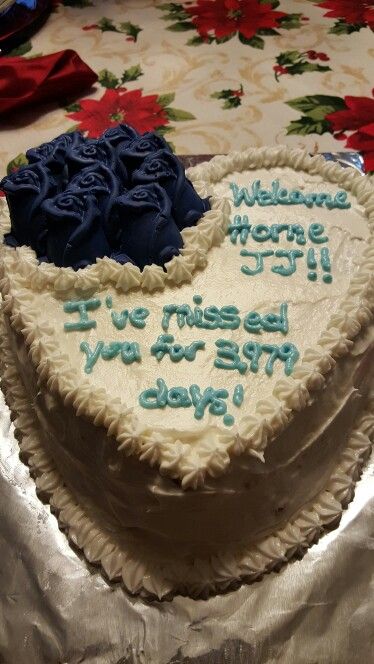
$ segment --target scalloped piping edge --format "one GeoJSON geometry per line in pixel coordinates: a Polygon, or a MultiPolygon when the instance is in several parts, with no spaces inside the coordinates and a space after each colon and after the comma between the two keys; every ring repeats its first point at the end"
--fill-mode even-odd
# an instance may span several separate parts
{"type": "MultiPolygon", "coordinates": [[[[30,247],[22,246],[15,248],[3,247],[4,258],[15,256],[13,270],[17,272],[21,285],[30,287],[36,292],[46,290],[53,291],[56,298],[87,297],[106,286],[111,286],[123,292],[138,288],[151,292],[164,289],[168,285],[178,285],[185,282],[190,282],[195,271],[205,266],[207,261],[207,252],[214,246],[221,244],[224,239],[229,221],[230,207],[227,201],[210,196],[211,209],[204,213],[196,225],[182,230],[183,245],[180,254],[165,264],[165,270],[156,264],[148,265],[141,271],[136,265],[128,264],[122,265],[107,257],[99,259],[93,264],[77,271],[70,267],[58,267],[53,264],[45,263],[40,264],[34,251],[30,247]]],[[[6,203],[0,204],[0,231],[2,235],[10,229],[6,203]]],[[[195,188],[205,196],[211,195],[209,187],[203,183],[195,182],[195,188]]]]}
{"type": "MultiPolygon", "coordinates": [[[[13,327],[24,335],[32,361],[41,379],[47,383],[49,389],[60,394],[66,404],[72,404],[78,415],[83,414],[93,421],[96,426],[102,425],[117,439],[119,452],[129,455],[138,455],[141,460],[160,467],[161,471],[176,479],[180,479],[182,487],[196,489],[204,485],[206,474],[216,478],[227,470],[232,456],[249,453],[263,460],[267,443],[284,430],[296,413],[313,402],[319,390],[324,388],[326,374],[333,370],[336,360],[350,352],[354,338],[372,321],[374,268],[374,193],[370,181],[354,171],[347,172],[338,165],[318,157],[311,157],[304,151],[281,147],[249,150],[224,157],[215,157],[209,162],[192,169],[190,175],[197,177],[200,189],[206,188],[229,172],[255,167],[288,165],[295,169],[321,175],[330,181],[338,183],[356,196],[359,203],[365,205],[371,236],[358,272],[353,278],[337,313],[330,318],[318,344],[305,352],[304,358],[291,377],[279,380],[273,390],[273,396],[257,403],[255,416],[244,416],[239,423],[238,433],[230,434],[223,431],[216,436],[213,446],[199,448],[200,454],[196,453],[194,447],[183,442],[190,434],[168,441],[167,430],[147,435],[140,432],[131,409],[120,403],[110,406],[104,391],[93,388],[73,369],[66,366],[66,357],[55,350],[59,346],[53,343],[53,330],[48,324],[42,325],[35,322],[35,311],[27,303],[28,293],[22,287],[29,283],[30,268],[35,271],[33,251],[24,247],[4,252],[4,263],[12,263],[6,267],[20,270],[12,274],[12,285],[9,278],[3,277],[0,282],[4,298],[3,310],[10,313],[13,327]],[[13,296],[9,293],[20,274],[21,292],[13,296]],[[204,176],[210,178],[209,182],[202,181],[204,176]]],[[[229,218],[226,201],[214,199],[215,208],[206,214],[196,227],[186,229],[185,250],[196,256],[207,251],[208,244],[222,241],[222,232],[229,218]],[[211,214],[209,239],[200,232],[205,216],[211,214]],[[187,245],[191,237],[199,238],[196,246],[187,245]],[[214,227],[219,222],[219,236],[214,236],[214,227]]],[[[58,271],[70,269],[48,266],[58,271]]],[[[102,276],[105,283],[105,270],[102,276]]]]}
{"type": "MultiPolygon", "coordinates": [[[[13,354],[8,343],[3,342],[0,363],[2,374],[2,387],[15,424],[15,434],[19,442],[19,446],[35,478],[37,492],[46,499],[57,514],[60,527],[65,531],[69,539],[81,550],[90,563],[101,565],[107,577],[112,581],[120,581],[131,594],[139,594],[147,598],[170,599],[177,593],[194,597],[208,597],[211,593],[223,592],[244,582],[248,583],[260,579],[264,574],[275,570],[316,542],[326,527],[337,525],[343,510],[353,498],[355,482],[359,479],[364,462],[370,456],[371,444],[370,439],[374,432],[374,400],[368,403],[368,409],[361,414],[346,446],[324,490],[311,502],[296,514],[285,527],[247,549],[241,548],[237,554],[218,553],[213,557],[196,559],[189,566],[183,561],[142,560],[134,558],[133,545],[131,552],[122,548],[84,512],[71,491],[67,488],[52,459],[45,450],[41,441],[40,430],[23,384],[15,366],[13,354]]],[[[6,340],[5,324],[1,318],[0,332],[6,340]]]]}

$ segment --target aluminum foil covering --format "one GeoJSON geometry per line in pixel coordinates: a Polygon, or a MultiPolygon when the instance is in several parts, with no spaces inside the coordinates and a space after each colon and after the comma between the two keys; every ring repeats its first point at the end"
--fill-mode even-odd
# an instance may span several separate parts
{"type": "MultiPolygon", "coordinates": [[[[0,393],[0,664],[311,664],[337,664],[368,663],[373,660],[374,644],[373,639],[374,497],[374,454],[366,467],[352,503],[344,513],[339,527],[325,535],[306,554],[303,559],[290,563],[279,572],[268,575],[261,581],[223,595],[200,601],[178,597],[169,602],[149,602],[129,596],[119,584],[109,584],[97,568],[90,565],[68,543],[49,507],[38,499],[28,468],[20,462],[8,410],[0,393]]],[[[361,169],[362,161],[359,156],[346,153],[327,157],[361,169]]],[[[188,157],[188,166],[203,159],[188,157]]]]}

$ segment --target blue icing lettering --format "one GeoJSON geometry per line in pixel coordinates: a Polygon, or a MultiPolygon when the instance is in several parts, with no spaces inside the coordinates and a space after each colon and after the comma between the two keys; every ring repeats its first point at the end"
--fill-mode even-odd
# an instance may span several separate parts
{"type": "Polygon", "coordinates": [[[135,342],[122,342],[121,351],[121,357],[122,361],[126,364],[130,364],[136,361],[138,362],[141,361],[141,356],[140,351],[139,344],[135,342]]]}
{"type": "Polygon", "coordinates": [[[290,192],[289,197],[289,203],[292,204],[305,204],[305,201],[304,196],[301,191],[297,190],[294,190],[290,192]]]}
{"type": "MultiPolygon", "coordinates": [[[[245,358],[250,361],[249,368],[251,372],[257,373],[259,369],[259,360],[264,352],[269,354],[264,367],[265,373],[270,377],[273,373],[274,362],[278,359],[284,363],[284,371],[286,375],[290,375],[296,362],[299,357],[299,353],[296,347],[292,343],[286,342],[280,346],[271,344],[260,344],[254,341],[248,341],[243,346],[242,351],[245,358]]],[[[239,349],[238,345],[234,342],[221,339],[216,341],[217,351],[217,357],[214,362],[214,367],[229,370],[237,370],[240,374],[245,374],[248,368],[248,364],[240,360],[239,349]],[[223,361],[228,359],[228,363],[223,361]]]]}
{"type": "Polygon", "coordinates": [[[167,403],[170,407],[175,408],[183,407],[184,408],[190,407],[192,404],[192,402],[187,389],[183,387],[172,387],[168,392],[167,403]]]}
{"type": "Polygon", "coordinates": [[[265,331],[274,332],[279,331],[286,335],[288,331],[288,319],[287,315],[288,307],[287,303],[282,303],[280,306],[280,311],[279,315],[271,312],[263,316],[262,321],[262,326],[265,331]]]}
{"type": "Polygon", "coordinates": [[[254,373],[258,373],[259,363],[259,359],[262,354],[262,347],[258,342],[248,341],[243,346],[243,353],[246,358],[250,361],[250,371],[254,373]]]}
{"type": "Polygon", "coordinates": [[[121,350],[122,344],[121,342],[110,342],[110,343],[102,347],[101,354],[102,359],[109,361],[117,357],[121,350]]]}
{"type": "Polygon", "coordinates": [[[249,312],[245,317],[243,323],[244,328],[247,332],[258,334],[256,333],[261,333],[262,325],[262,319],[260,315],[256,312],[249,312]]]}
{"type": "MultiPolygon", "coordinates": [[[[256,242],[261,243],[269,240],[279,244],[280,233],[286,232],[286,237],[288,242],[296,241],[298,245],[306,245],[305,229],[299,224],[272,224],[270,227],[264,224],[252,225],[246,222],[241,223],[241,216],[235,214],[234,223],[228,227],[228,233],[233,244],[237,243],[238,237],[242,245],[246,244],[250,236],[256,242]]],[[[328,237],[324,235],[324,225],[312,222],[308,230],[308,236],[311,241],[317,244],[328,242],[328,237]]],[[[244,256],[249,255],[255,257],[255,251],[249,254],[243,249],[240,254],[244,256]]],[[[248,218],[244,214],[243,220],[248,218]]]]}
{"type": "Polygon", "coordinates": [[[334,201],[335,205],[335,207],[342,209],[347,209],[351,207],[351,203],[347,201],[347,192],[343,190],[339,190],[335,195],[334,201]]]}
{"type": "Polygon", "coordinates": [[[187,408],[193,406],[195,419],[200,420],[203,418],[206,408],[212,415],[219,416],[224,416],[227,411],[227,405],[225,400],[228,398],[229,394],[226,389],[216,389],[209,387],[202,392],[199,386],[195,384],[191,385],[188,390],[183,387],[172,387],[169,390],[164,380],[160,378],[156,380],[156,387],[146,389],[140,394],[138,399],[141,406],[146,409],[152,409],[165,408],[167,405],[172,408],[187,408]]]}
{"type": "Polygon", "coordinates": [[[192,401],[195,408],[194,417],[199,420],[203,418],[206,409],[209,405],[209,412],[214,415],[220,416],[225,414],[227,410],[227,405],[225,401],[229,395],[227,389],[220,389],[216,390],[210,387],[206,388],[202,395],[200,388],[195,384],[189,388],[192,401]]]}
{"type": "Polygon", "coordinates": [[[235,406],[239,407],[242,405],[244,398],[244,390],[243,385],[239,384],[235,386],[233,396],[233,402],[235,406]]]}
{"type": "Polygon", "coordinates": [[[316,281],[317,277],[317,272],[315,272],[316,268],[317,268],[317,264],[315,256],[315,251],[313,248],[309,248],[307,254],[307,266],[309,270],[307,276],[310,281],[316,281]]]}
{"type": "Polygon", "coordinates": [[[278,274],[282,276],[289,276],[295,273],[296,269],[296,258],[300,258],[305,254],[300,250],[286,250],[280,249],[275,251],[275,256],[278,258],[285,258],[289,261],[288,265],[278,265],[272,266],[271,271],[278,274]]]}
{"type": "Polygon", "coordinates": [[[166,384],[164,380],[159,378],[156,381],[157,388],[149,388],[143,391],[139,396],[139,403],[143,408],[148,409],[153,409],[164,408],[167,404],[168,394],[168,390],[166,384]]]}
{"type": "Polygon", "coordinates": [[[281,188],[278,193],[277,200],[278,203],[284,205],[290,204],[289,203],[289,197],[288,190],[285,188],[281,188]]]}
{"type": "Polygon", "coordinates": [[[324,193],[318,193],[315,200],[316,206],[321,207],[325,204],[325,205],[328,209],[332,209],[335,207],[334,204],[333,200],[330,194],[324,193]]]}
{"type": "Polygon", "coordinates": [[[245,256],[251,257],[256,259],[256,265],[253,269],[246,265],[241,266],[241,271],[245,274],[249,276],[253,276],[257,274],[262,273],[264,269],[264,258],[270,256],[274,255],[274,251],[270,250],[259,252],[252,252],[245,249],[240,250],[240,255],[244,257],[245,256]]]}
{"type": "Polygon", "coordinates": [[[240,187],[235,183],[230,183],[230,187],[233,197],[234,206],[239,207],[242,203],[251,208],[256,203],[260,206],[279,205],[305,205],[310,208],[314,206],[320,207],[324,206],[328,209],[332,209],[336,208],[345,209],[349,208],[350,204],[347,200],[347,193],[342,190],[338,190],[333,199],[332,195],[324,192],[317,193],[315,192],[305,193],[299,189],[294,189],[290,191],[284,187],[280,188],[279,180],[272,181],[270,190],[261,188],[261,180],[255,180],[251,186],[251,194],[248,188],[244,187],[240,187]]]}
{"type": "Polygon", "coordinates": [[[233,222],[228,228],[228,234],[230,235],[230,239],[233,244],[237,244],[237,239],[239,238],[241,244],[243,245],[247,242],[251,228],[251,224],[249,224],[247,215],[235,215],[233,222]]]}
{"type": "Polygon", "coordinates": [[[260,189],[259,188],[257,195],[257,201],[260,206],[264,206],[273,205],[274,203],[274,199],[272,193],[272,192],[266,190],[260,189]]]}
{"type": "Polygon", "coordinates": [[[324,270],[330,271],[331,267],[330,261],[329,250],[326,246],[321,249],[321,264],[324,270]]]}
{"type": "Polygon", "coordinates": [[[288,224],[272,224],[271,229],[270,227],[271,240],[274,242],[278,243],[279,241],[279,236],[281,232],[286,231],[288,232],[289,226],[288,224]]]}
{"type": "Polygon", "coordinates": [[[249,312],[245,317],[243,323],[244,329],[251,333],[261,333],[262,329],[266,331],[273,332],[281,331],[285,335],[288,331],[288,316],[287,318],[288,307],[287,303],[281,303],[280,308],[279,315],[271,312],[262,316],[256,312],[249,312]]]}
{"type": "Polygon", "coordinates": [[[220,315],[221,319],[220,324],[220,329],[237,329],[240,324],[239,311],[237,307],[233,305],[227,305],[222,307],[221,306],[220,315]]]}
{"type": "Polygon", "coordinates": [[[278,351],[278,355],[281,360],[285,362],[285,373],[287,376],[291,375],[295,364],[299,358],[299,353],[295,345],[289,342],[285,342],[282,346],[279,347],[278,351]]]}
{"type": "Polygon", "coordinates": [[[87,374],[91,373],[93,368],[100,357],[106,361],[110,361],[120,355],[122,360],[125,364],[129,364],[141,361],[141,356],[139,344],[135,342],[111,342],[105,345],[103,341],[97,342],[95,349],[91,350],[88,342],[82,341],[80,345],[80,349],[86,356],[86,363],[84,369],[87,374]]]}
{"type": "MultiPolygon", "coordinates": [[[[233,200],[235,207],[239,207],[243,202],[248,206],[253,206],[255,202],[255,198],[252,196],[252,198],[246,188],[240,188],[236,183],[230,183],[230,187],[233,194],[233,200]]],[[[252,187],[253,189],[253,184],[252,187]]]]}
{"type": "Polygon", "coordinates": [[[309,227],[308,234],[309,238],[312,242],[317,244],[324,243],[328,241],[328,237],[327,236],[323,236],[324,231],[324,227],[322,224],[316,223],[312,223],[309,227]]]}
{"type": "MultiPolygon", "coordinates": [[[[322,247],[320,251],[321,265],[322,269],[325,273],[322,277],[323,283],[331,283],[332,281],[330,256],[328,247],[322,247]]],[[[317,262],[315,250],[312,248],[310,248],[307,253],[307,265],[308,271],[307,276],[310,281],[317,281],[317,262]]]]}
{"type": "Polygon", "coordinates": [[[263,344],[261,347],[263,352],[264,351],[270,354],[266,362],[265,367],[265,372],[268,376],[272,376],[273,372],[273,368],[275,360],[279,357],[279,351],[278,346],[270,344],[263,344]]]}
{"type": "Polygon", "coordinates": [[[254,226],[252,229],[252,237],[255,241],[260,242],[268,241],[271,236],[271,232],[270,228],[266,225],[262,224],[261,224],[254,226]]]}
{"type": "Polygon", "coordinates": [[[240,374],[245,374],[247,370],[247,364],[240,359],[239,352],[239,346],[235,342],[223,339],[218,339],[215,343],[218,349],[217,352],[217,357],[214,362],[214,366],[218,368],[232,370],[237,370],[240,374]],[[227,363],[223,360],[229,361],[227,363]]]}
{"type": "Polygon", "coordinates": [[[288,241],[292,241],[296,238],[296,243],[300,245],[304,245],[306,244],[306,240],[304,232],[304,228],[301,225],[297,224],[293,224],[288,228],[287,233],[287,239],[288,241]]]}
{"type": "Polygon", "coordinates": [[[307,267],[310,269],[315,270],[317,266],[317,264],[315,256],[315,251],[313,248],[309,248],[307,254],[307,267]]]}
{"type": "Polygon", "coordinates": [[[126,309],[119,313],[118,313],[114,311],[111,312],[111,318],[114,325],[118,330],[122,330],[125,329],[127,322],[129,313],[127,309],[126,309]]]}
{"type": "Polygon", "coordinates": [[[129,315],[129,319],[132,325],[137,328],[143,329],[146,324],[146,320],[150,313],[148,309],[143,307],[138,307],[133,310],[129,315]]]}
{"type": "Polygon", "coordinates": [[[158,337],[156,342],[151,347],[151,353],[160,362],[166,354],[169,354],[170,359],[174,362],[178,362],[183,359],[190,361],[195,360],[197,351],[205,349],[205,342],[198,340],[193,342],[187,346],[183,346],[179,344],[173,344],[174,340],[174,336],[169,334],[163,334],[158,337]]]}
{"type": "Polygon", "coordinates": [[[170,304],[168,305],[164,305],[163,310],[163,315],[161,325],[164,330],[167,331],[169,327],[169,324],[172,314],[176,313],[178,306],[179,305],[174,304],[170,304]]]}
{"type": "MultiPolygon", "coordinates": [[[[187,324],[190,328],[195,327],[203,329],[237,329],[240,325],[239,309],[233,305],[225,305],[219,309],[214,306],[210,306],[203,309],[199,306],[192,308],[187,304],[178,305],[172,304],[168,304],[163,306],[163,316],[161,325],[164,330],[168,331],[173,314],[175,315],[178,327],[181,329],[187,324]]],[[[201,304],[202,300],[201,296],[194,296],[194,301],[201,304]]]]}
{"type": "Polygon", "coordinates": [[[310,193],[304,195],[304,200],[305,204],[308,208],[312,208],[315,202],[317,195],[316,193],[310,193]]]}
{"type": "Polygon", "coordinates": [[[84,369],[85,373],[90,374],[99,357],[104,346],[104,342],[100,341],[97,343],[95,349],[91,350],[88,342],[83,341],[80,345],[80,350],[86,354],[86,361],[84,369]]]}
{"type": "Polygon", "coordinates": [[[101,301],[97,298],[91,298],[93,299],[84,300],[68,301],[64,303],[63,308],[65,313],[79,313],[79,320],[76,322],[69,322],[64,324],[65,331],[83,331],[95,328],[97,324],[95,320],[91,319],[90,320],[87,312],[94,310],[101,306],[101,301]]]}
{"type": "Polygon", "coordinates": [[[126,309],[119,313],[111,310],[111,318],[114,325],[119,331],[125,329],[128,319],[132,326],[138,328],[143,329],[146,324],[146,319],[149,315],[149,310],[142,307],[138,307],[131,311],[126,309]]]}
{"type": "Polygon", "coordinates": [[[329,250],[327,247],[325,247],[321,249],[321,265],[324,271],[328,273],[329,274],[324,274],[322,278],[325,283],[331,283],[332,281],[332,277],[330,273],[331,269],[331,265],[330,261],[329,250]]]}

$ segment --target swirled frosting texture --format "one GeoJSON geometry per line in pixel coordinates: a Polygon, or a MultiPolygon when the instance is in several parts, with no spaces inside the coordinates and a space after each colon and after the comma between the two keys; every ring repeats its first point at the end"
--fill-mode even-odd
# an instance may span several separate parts
{"type": "MultiPolygon", "coordinates": [[[[186,178],[183,166],[173,154],[163,138],[151,133],[140,135],[125,124],[106,131],[99,139],[86,139],[78,132],[63,134],[49,142],[26,152],[30,164],[1,180],[0,186],[5,192],[10,212],[11,229],[5,238],[6,245],[15,247],[25,245],[32,248],[40,261],[53,263],[57,267],[71,267],[75,270],[87,267],[105,256],[120,264],[133,263],[140,268],[152,264],[162,266],[180,253],[183,242],[180,230],[195,224],[210,207],[208,199],[201,199],[186,178]],[[160,162],[152,161],[152,154],[158,154],[161,149],[168,174],[160,164],[153,177],[146,179],[134,175],[134,171],[142,173],[143,162],[147,159],[154,165],[160,162]],[[141,200],[158,200],[151,215],[148,207],[140,206],[141,200]],[[129,200],[140,203],[129,212],[129,200]]],[[[150,173],[146,166],[144,173],[150,173]]]]}

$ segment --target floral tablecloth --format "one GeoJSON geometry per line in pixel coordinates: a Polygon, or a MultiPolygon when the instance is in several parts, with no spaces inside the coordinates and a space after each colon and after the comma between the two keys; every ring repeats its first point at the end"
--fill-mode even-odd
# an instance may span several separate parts
{"type": "Polygon", "coordinates": [[[17,49],[17,54],[28,58],[65,49],[75,49],[83,60],[98,74],[98,84],[80,98],[16,113],[0,120],[0,175],[24,162],[24,150],[77,127],[95,138],[106,128],[122,121],[130,124],[140,131],[155,130],[165,136],[179,154],[222,153],[251,146],[285,143],[292,146],[305,146],[311,151],[362,150],[367,171],[374,171],[374,100],[372,95],[374,47],[374,2],[370,0],[199,0],[166,3],[162,0],[53,0],[53,12],[43,27],[30,41],[17,49]]]}

